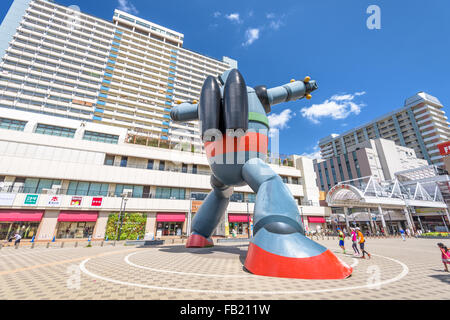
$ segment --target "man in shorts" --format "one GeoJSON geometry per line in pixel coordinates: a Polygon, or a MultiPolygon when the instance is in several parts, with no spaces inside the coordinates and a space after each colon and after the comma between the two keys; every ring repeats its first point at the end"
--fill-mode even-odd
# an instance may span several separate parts
{"type": "Polygon", "coordinates": [[[361,258],[365,259],[365,254],[367,254],[370,260],[371,256],[366,250],[365,252],[365,240],[364,236],[361,231],[359,227],[357,227],[356,230],[357,230],[357,234],[359,239],[360,248],[363,255],[361,258]]]}
{"type": "Polygon", "coordinates": [[[343,250],[344,255],[346,252],[344,242],[345,236],[341,229],[339,228],[337,228],[338,235],[339,241],[339,245],[343,250]]]}

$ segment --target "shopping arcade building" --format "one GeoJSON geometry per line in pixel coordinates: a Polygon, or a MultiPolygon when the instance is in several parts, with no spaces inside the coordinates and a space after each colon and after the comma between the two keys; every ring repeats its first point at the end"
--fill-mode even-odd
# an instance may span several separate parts
{"type": "Polygon", "coordinates": [[[351,225],[361,226],[365,230],[375,234],[383,228],[387,233],[398,232],[400,228],[404,229],[430,231],[449,231],[450,218],[447,206],[442,196],[439,185],[432,181],[403,184],[397,179],[389,181],[380,181],[372,176],[342,182],[336,185],[327,193],[326,200],[329,206],[333,208],[333,213],[329,221],[334,229],[339,226],[349,229],[351,225]]]}

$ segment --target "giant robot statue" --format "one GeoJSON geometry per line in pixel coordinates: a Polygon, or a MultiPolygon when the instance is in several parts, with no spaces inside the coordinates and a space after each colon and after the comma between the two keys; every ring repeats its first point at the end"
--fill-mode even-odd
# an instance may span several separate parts
{"type": "Polygon", "coordinates": [[[266,114],[270,112],[273,105],[303,98],[311,98],[310,93],[317,89],[316,82],[307,77],[302,81],[295,81],[279,87],[268,89],[264,86],[248,87],[238,69],[232,69],[217,77],[209,76],[204,82],[199,103],[182,103],[172,109],[171,118],[175,121],[183,121],[200,120],[202,138],[204,142],[208,160],[213,173],[211,179],[212,191],[207,197],[193,219],[192,232],[185,246],[200,248],[214,245],[210,237],[224,214],[233,192],[233,187],[248,184],[257,195],[254,212],[254,236],[250,243],[244,267],[253,274],[277,277],[309,279],[342,279],[351,275],[352,269],[340,260],[329,250],[305,236],[304,228],[301,222],[297,204],[288,188],[270,166],[263,161],[267,155],[269,123],[266,114]]]}

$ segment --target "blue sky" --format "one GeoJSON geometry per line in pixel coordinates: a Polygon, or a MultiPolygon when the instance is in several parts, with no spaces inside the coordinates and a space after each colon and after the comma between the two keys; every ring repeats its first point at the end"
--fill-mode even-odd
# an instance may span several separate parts
{"type": "MultiPolygon", "coordinates": [[[[317,151],[318,140],[332,133],[341,133],[403,106],[404,100],[422,90],[437,97],[443,104],[447,113],[450,101],[450,2],[446,0],[419,1],[365,0],[268,1],[264,0],[248,0],[242,1],[173,0],[169,2],[150,0],[55,0],[61,5],[78,5],[82,11],[111,21],[114,8],[121,8],[140,17],[185,34],[184,47],[219,59],[224,55],[236,59],[248,85],[253,86],[264,84],[271,87],[287,83],[291,79],[302,79],[307,75],[318,81],[319,87],[310,101],[304,100],[278,105],[272,109],[271,122],[280,129],[280,152],[286,154],[312,154],[317,151]],[[381,30],[368,30],[366,23],[370,15],[365,12],[370,5],[377,5],[381,10],[381,30]]],[[[0,5],[0,21],[4,16],[13,0],[1,0],[0,5]]]]}

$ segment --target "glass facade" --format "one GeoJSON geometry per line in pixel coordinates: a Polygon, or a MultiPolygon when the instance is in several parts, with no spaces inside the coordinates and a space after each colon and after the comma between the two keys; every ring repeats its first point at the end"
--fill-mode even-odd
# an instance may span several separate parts
{"type": "Polygon", "coordinates": [[[119,136],[102,133],[95,132],[91,131],[85,131],[83,138],[85,140],[100,142],[114,144],[118,144],[119,136]]]}
{"type": "Polygon", "coordinates": [[[183,188],[171,188],[157,187],[156,190],[156,196],[154,196],[158,199],[185,199],[185,189],[183,188]]]}
{"type": "Polygon", "coordinates": [[[76,195],[81,196],[85,195],[92,196],[107,196],[108,194],[109,184],[103,183],[96,183],[76,181],[70,181],[68,190],[67,191],[67,195],[76,195]]]}
{"type": "Polygon", "coordinates": [[[27,122],[26,121],[22,121],[4,118],[0,118],[0,128],[3,129],[13,130],[20,131],[24,131],[25,126],[27,122]]]}
{"type": "Polygon", "coordinates": [[[135,198],[143,198],[144,190],[144,186],[134,185],[129,185],[117,184],[115,190],[115,194],[117,197],[121,197],[121,196],[126,189],[130,190],[134,190],[132,192],[132,197],[135,198]]]}
{"type": "Polygon", "coordinates": [[[50,135],[65,137],[73,138],[75,134],[76,130],[76,129],[61,127],[50,125],[42,124],[38,124],[35,130],[35,133],[50,135]]]}
{"type": "Polygon", "coordinates": [[[52,189],[53,186],[60,186],[61,184],[61,180],[42,179],[34,178],[26,178],[23,187],[23,192],[26,193],[42,193],[43,188],[44,189],[52,189]]]}

